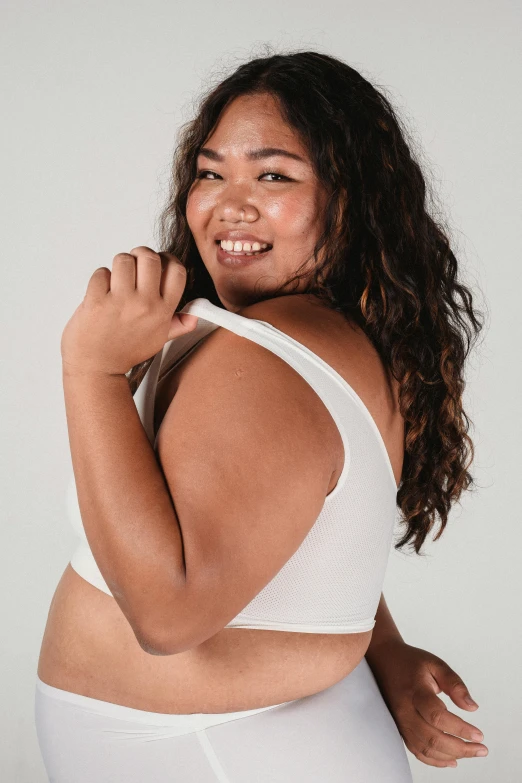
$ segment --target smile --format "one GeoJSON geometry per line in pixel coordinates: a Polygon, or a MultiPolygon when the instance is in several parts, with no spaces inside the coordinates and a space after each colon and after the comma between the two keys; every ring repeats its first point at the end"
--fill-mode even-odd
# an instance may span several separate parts
{"type": "Polygon", "coordinates": [[[236,267],[248,266],[261,260],[265,259],[272,250],[272,246],[266,246],[266,249],[255,250],[254,252],[242,250],[236,251],[223,248],[223,245],[229,245],[226,242],[217,243],[217,258],[218,262],[228,267],[236,267]]]}

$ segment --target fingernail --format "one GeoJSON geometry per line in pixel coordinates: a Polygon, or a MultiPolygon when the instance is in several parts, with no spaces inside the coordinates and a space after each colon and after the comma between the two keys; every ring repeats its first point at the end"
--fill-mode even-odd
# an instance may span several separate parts
{"type": "Polygon", "coordinates": [[[457,767],[457,762],[455,761],[450,761],[452,762],[448,762],[448,766],[453,767],[457,767]]]}
{"type": "Polygon", "coordinates": [[[475,731],[471,732],[471,739],[477,741],[481,742],[483,740],[484,736],[481,731],[475,731]]]}
{"type": "Polygon", "coordinates": [[[466,703],[470,705],[471,706],[477,706],[478,708],[478,704],[469,696],[466,696],[464,699],[466,703]]]}
{"type": "Polygon", "coordinates": [[[488,750],[485,748],[478,750],[475,755],[478,756],[487,756],[488,754],[488,750]]]}

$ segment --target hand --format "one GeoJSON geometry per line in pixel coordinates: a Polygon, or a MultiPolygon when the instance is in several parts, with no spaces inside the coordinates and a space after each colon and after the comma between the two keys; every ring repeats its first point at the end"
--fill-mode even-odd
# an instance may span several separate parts
{"type": "Polygon", "coordinates": [[[133,367],[158,353],[168,341],[195,328],[199,319],[194,315],[174,313],[186,286],[186,269],[173,254],[159,254],[144,246],[138,246],[129,253],[119,253],[113,258],[112,274],[106,266],[96,269],[89,281],[85,297],[66,325],[61,338],[61,353],[64,372],[68,374],[95,374],[124,375],[133,367]]]}
{"type": "Polygon", "coordinates": [[[448,710],[444,702],[435,694],[445,692],[458,707],[467,710],[477,709],[478,705],[472,700],[468,690],[461,678],[442,659],[431,653],[398,640],[383,642],[379,649],[378,663],[372,658],[372,669],[385,700],[407,748],[418,760],[435,767],[457,766],[456,759],[476,756],[478,750],[488,750],[481,742],[483,736],[480,730],[448,710]]]}

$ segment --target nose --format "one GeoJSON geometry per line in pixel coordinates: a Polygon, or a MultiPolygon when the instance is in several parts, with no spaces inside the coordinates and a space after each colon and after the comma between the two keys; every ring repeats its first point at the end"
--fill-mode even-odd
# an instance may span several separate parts
{"type": "Polygon", "coordinates": [[[227,221],[231,223],[245,221],[250,223],[258,219],[259,214],[256,208],[250,204],[245,204],[241,207],[239,203],[235,205],[228,204],[218,211],[218,216],[222,221],[227,221]]]}
{"type": "Polygon", "coordinates": [[[222,190],[216,208],[217,217],[225,221],[234,222],[244,220],[251,222],[259,217],[259,210],[254,202],[255,198],[251,195],[243,185],[229,185],[227,188],[222,190]]]}

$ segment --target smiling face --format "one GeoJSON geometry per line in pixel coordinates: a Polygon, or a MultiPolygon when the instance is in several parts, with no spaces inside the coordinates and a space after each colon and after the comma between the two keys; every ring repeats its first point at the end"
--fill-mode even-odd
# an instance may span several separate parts
{"type": "MultiPolygon", "coordinates": [[[[283,121],[275,99],[270,94],[239,96],[224,111],[217,126],[201,148],[197,161],[197,173],[188,195],[186,217],[200,255],[212,279],[221,302],[228,310],[236,311],[260,298],[268,299],[273,291],[296,272],[304,261],[309,260],[306,271],[314,267],[313,248],[322,230],[327,195],[313,170],[309,155],[294,130],[283,121]],[[215,241],[219,238],[234,241],[250,241],[250,253],[254,241],[269,243],[269,249],[259,255],[235,255],[215,241]],[[269,154],[260,151],[254,158],[252,152],[272,149],[269,154]],[[282,150],[289,154],[275,154],[274,149],[282,150]]],[[[301,282],[296,292],[301,290],[305,283],[301,282]]]]}

